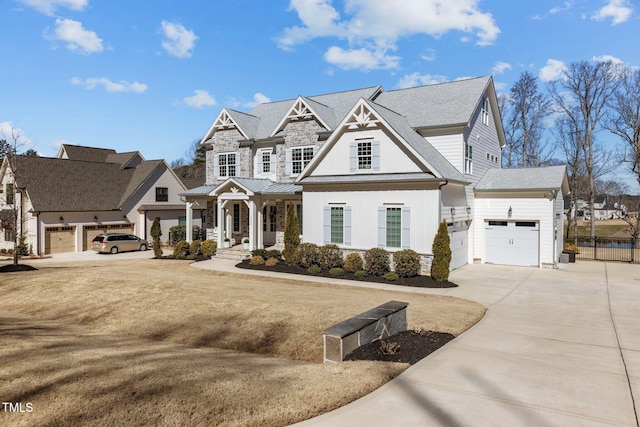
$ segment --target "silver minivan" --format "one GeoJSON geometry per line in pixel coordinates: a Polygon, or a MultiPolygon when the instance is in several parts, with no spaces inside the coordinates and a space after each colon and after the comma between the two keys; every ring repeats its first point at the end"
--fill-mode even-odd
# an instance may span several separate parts
{"type": "Polygon", "coordinates": [[[107,253],[116,254],[120,252],[140,250],[141,251],[146,251],[149,246],[147,241],[131,234],[121,233],[112,233],[104,234],[104,233],[96,236],[92,241],[92,249],[100,253],[107,253]]]}

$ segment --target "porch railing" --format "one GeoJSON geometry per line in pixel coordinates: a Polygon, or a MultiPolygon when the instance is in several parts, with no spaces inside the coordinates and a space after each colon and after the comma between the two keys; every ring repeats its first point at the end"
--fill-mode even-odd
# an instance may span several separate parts
{"type": "MultiPolygon", "coordinates": [[[[640,239],[632,238],[604,237],[579,237],[577,243],[580,252],[576,254],[576,259],[610,261],[617,261],[635,263],[640,263],[640,239]]],[[[573,243],[572,238],[568,242],[573,243]]]]}

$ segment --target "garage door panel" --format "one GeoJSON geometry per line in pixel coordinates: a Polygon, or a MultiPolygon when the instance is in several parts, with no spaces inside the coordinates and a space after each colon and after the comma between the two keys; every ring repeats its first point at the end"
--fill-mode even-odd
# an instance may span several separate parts
{"type": "Polygon", "coordinates": [[[452,255],[450,266],[451,269],[455,269],[463,266],[468,264],[468,230],[458,230],[450,233],[450,244],[452,255]]]}
{"type": "Polygon", "coordinates": [[[487,221],[485,228],[485,262],[490,263],[524,266],[539,266],[539,226],[537,222],[533,221],[487,221]]]}
{"type": "Polygon", "coordinates": [[[75,227],[54,227],[45,229],[45,254],[51,254],[69,252],[73,252],[76,250],[75,245],[75,227]]]}

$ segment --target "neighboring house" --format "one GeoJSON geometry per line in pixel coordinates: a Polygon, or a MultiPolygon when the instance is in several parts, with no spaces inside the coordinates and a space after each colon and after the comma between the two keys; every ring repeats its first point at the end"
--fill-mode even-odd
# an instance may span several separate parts
{"type": "MultiPolygon", "coordinates": [[[[152,222],[157,216],[161,221],[163,239],[167,239],[170,226],[186,223],[184,203],[178,194],[187,189],[163,160],[145,160],[139,152],[117,153],[113,150],[65,144],[61,147],[57,158],[17,156],[11,161],[5,159],[0,170],[0,183],[4,197],[0,196],[0,209],[6,212],[17,206],[18,210],[18,233],[26,237],[26,243],[38,254],[89,250],[92,238],[102,232],[126,232],[148,239],[152,222]]],[[[0,248],[12,248],[12,236],[5,231],[0,242],[0,248]]],[[[200,210],[194,210],[192,221],[200,224],[200,210]]]]}
{"type": "Polygon", "coordinates": [[[207,148],[207,179],[205,185],[185,192],[188,213],[192,203],[208,201],[207,233],[221,244],[225,238],[234,239],[249,238],[251,249],[283,244],[285,209],[292,205],[300,219],[303,241],[319,244],[336,243],[346,252],[362,252],[373,247],[381,247],[391,252],[409,247],[422,255],[425,271],[430,267],[432,242],[441,221],[447,221],[451,239],[453,269],[474,261],[526,265],[554,264],[558,261],[562,230],[563,195],[568,194],[565,167],[517,170],[492,177],[489,172],[500,171],[501,150],[505,141],[492,77],[483,77],[386,92],[379,87],[260,104],[247,114],[223,108],[200,143],[207,148]],[[511,259],[493,257],[493,251],[516,252],[520,250],[521,223],[526,223],[536,243],[535,255],[511,259]],[[499,237],[493,231],[495,221],[506,222],[504,237],[499,237]],[[509,202],[512,197],[511,211],[493,208],[509,202]],[[486,174],[490,179],[474,191],[486,174]],[[534,183],[544,183],[544,188],[536,187],[534,183]]]}

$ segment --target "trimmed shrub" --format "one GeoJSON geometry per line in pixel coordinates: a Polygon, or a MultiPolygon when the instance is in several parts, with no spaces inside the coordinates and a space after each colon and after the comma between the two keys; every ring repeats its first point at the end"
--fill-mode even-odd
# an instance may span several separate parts
{"type": "Polygon", "coordinates": [[[275,258],[279,261],[282,260],[282,252],[278,250],[274,249],[272,249],[266,251],[264,257],[266,259],[271,258],[275,258]]]}
{"type": "Polygon", "coordinates": [[[394,273],[396,272],[389,271],[383,275],[383,278],[388,281],[395,281],[399,279],[398,274],[394,273]]]}
{"type": "Polygon", "coordinates": [[[297,265],[297,248],[300,243],[300,237],[299,239],[300,232],[298,219],[293,204],[289,203],[285,220],[284,243],[284,251],[283,253],[286,263],[290,265],[297,265]]]}
{"type": "Polygon", "coordinates": [[[174,249],[173,253],[175,258],[178,259],[185,259],[189,253],[189,247],[190,247],[189,243],[185,240],[180,240],[174,245],[174,249]]]}
{"type": "MultiPolygon", "coordinates": [[[[171,243],[174,245],[181,240],[186,240],[186,226],[182,226],[178,225],[180,226],[175,226],[171,227],[169,231],[170,239],[171,243]]],[[[202,229],[198,226],[192,226],[192,240],[198,239],[200,237],[202,229]]]]}
{"type": "Polygon", "coordinates": [[[413,277],[418,275],[420,271],[420,255],[416,252],[410,249],[406,249],[404,250],[398,251],[393,254],[394,270],[399,277],[413,277]]]}
{"type": "Polygon", "coordinates": [[[446,222],[442,221],[439,226],[437,233],[434,239],[432,247],[433,259],[431,269],[431,275],[434,280],[440,282],[448,280],[450,269],[451,254],[450,241],[446,222]]]}
{"type": "Polygon", "coordinates": [[[312,274],[317,274],[321,272],[323,270],[317,265],[315,264],[313,265],[307,269],[308,272],[312,274]]]}
{"type": "Polygon", "coordinates": [[[266,249],[256,249],[251,251],[251,255],[254,256],[259,256],[263,258],[264,259],[268,258],[266,249]]]}
{"type": "Polygon", "coordinates": [[[359,271],[354,272],[354,277],[359,279],[363,278],[367,275],[366,271],[362,270],[357,270],[359,271]]]}
{"type": "Polygon", "coordinates": [[[332,268],[329,270],[329,274],[332,276],[341,276],[345,274],[345,270],[343,268],[335,267],[337,268],[332,268]]]}
{"type": "Polygon", "coordinates": [[[279,259],[274,257],[270,257],[264,261],[264,264],[271,267],[277,265],[280,261],[279,259]]]}
{"type": "Polygon", "coordinates": [[[389,256],[388,252],[381,248],[373,248],[366,251],[364,256],[365,264],[365,271],[369,274],[373,276],[382,276],[386,273],[390,271],[390,263],[389,256]]]}
{"type": "Polygon", "coordinates": [[[1,250],[0,248],[0,252],[1,254],[5,254],[7,253],[7,249],[6,248],[2,248],[1,250]]]}
{"type": "Polygon", "coordinates": [[[344,268],[347,272],[354,273],[359,270],[362,270],[364,264],[362,258],[359,254],[354,252],[347,255],[344,261],[344,268]]]}
{"type": "Polygon", "coordinates": [[[23,256],[29,255],[30,251],[28,246],[25,242],[26,240],[26,236],[21,236],[19,239],[19,243],[17,246],[17,251],[18,255],[23,256]]]}
{"type": "Polygon", "coordinates": [[[255,255],[251,257],[249,263],[252,265],[261,265],[265,264],[265,261],[263,257],[258,255],[255,255]]]}
{"type": "Polygon", "coordinates": [[[297,251],[298,265],[303,268],[309,268],[314,265],[318,263],[318,246],[312,243],[302,243],[298,246],[297,251]]]}
{"type": "Polygon", "coordinates": [[[318,250],[318,265],[323,269],[342,268],[344,263],[343,253],[336,244],[327,244],[322,246],[318,250]]]}
{"type": "Polygon", "coordinates": [[[202,255],[206,256],[207,257],[211,257],[215,255],[217,250],[217,241],[210,239],[206,239],[208,240],[203,241],[200,248],[202,255]]]}
{"type": "Polygon", "coordinates": [[[203,243],[199,240],[193,240],[191,244],[190,245],[189,250],[190,256],[193,256],[194,258],[198,256],[201,250],[201,243],[203,243]]]}

